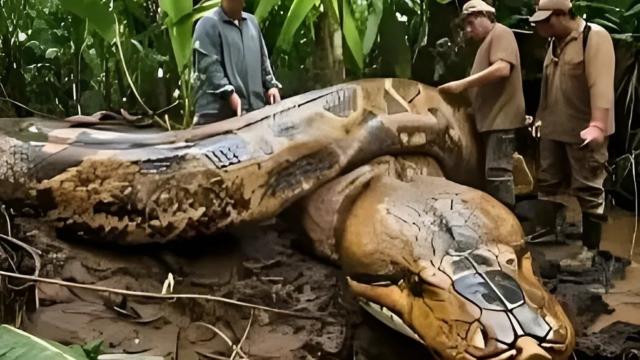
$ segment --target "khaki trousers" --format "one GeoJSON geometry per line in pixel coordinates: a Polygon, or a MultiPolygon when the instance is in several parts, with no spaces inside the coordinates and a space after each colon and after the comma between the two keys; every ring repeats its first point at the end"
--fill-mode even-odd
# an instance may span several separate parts
{"type": "Polygon", "coordinates": [[[606,175],[606,162],[608,158],[608,153],[607,149],[608,139],[602,144],[598,145],[590,143],[581,148],[580,145],[545,139],[540,139],[540,168],[538,172],[538,191],[544,195],[556,195],[568,187],[572,195],[576,196],[583,212],[598,214],[602,214],[604,210],[605,196],[603,185],[606,175]]]}

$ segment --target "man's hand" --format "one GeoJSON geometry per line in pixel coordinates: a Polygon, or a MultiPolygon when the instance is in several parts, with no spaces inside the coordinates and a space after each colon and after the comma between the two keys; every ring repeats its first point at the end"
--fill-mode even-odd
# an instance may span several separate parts
{"type": "Polygon", "coordinates": [[[277,103],[281,101],[281,99],[278,88],[273,88],[269,89],[266,94],[266,99],[269,105],[272,105],[277,103]]]}
{"type": "Polygon", "coordinates": [[[595,124],[591,123],[587,128],[580,132],[580,136],[584,141],[581,146],[584,146],[592,142],[596,144],[601,144],[604,142],[605,134],[603,129],[595,124]]]}
{"type": "Polygon", "coordinates": [[[234,92],[229,98],[229,104],[231,108],[236,114],[238,117],[242,115],[242,113],[241,98],[234,92]]]}
{"type": "Polygon", "coordinates": [[[466,85],[464,81],[459,80],[457,81],[453,81],[445,84],[438,87],[438,91],[442,93],[450,93],[457,94],[462,92],[466,89],[466,85]]]}
{"type": "Polygon", "coordinates": [[[526,115],[525,119],[525,124],[528,128],[533,137],[536,139],[540,138],[541,134],[541,127],[542,125],[540,120],[536,120],[533,116],[526,115]]]}

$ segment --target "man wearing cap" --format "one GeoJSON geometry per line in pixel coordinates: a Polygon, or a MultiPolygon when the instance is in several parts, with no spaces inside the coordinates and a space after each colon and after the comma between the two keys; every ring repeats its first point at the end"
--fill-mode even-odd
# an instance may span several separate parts
{"type": "Polygon", "coordinates": [[[595,24],[589,24],[573,14],[571,0],[540,0],[536,12],[530,19],[540,35],[551,39],[544,65],[540,104],[537,113],[537,119],[542,122],[540,146],[540,168],[538,174],[538,188],[541,195],[555,195],[563,185],[568,185],[580,203],[583,217],[583,244],[592,250],[599,247],[605,199],[603,184],[606,175],[606,169],[608,136],[614,132],[614,78],[615,54],[611,37],[605,29],[595,24]]]}
{"type": "Polygon", "coordinates": [[[459,93],[467,90],[470,96],[477,129],[481,134],[485,149],[485,184],[487,192],[509,207],[513,207],[515,201],[513,177],[513,154],[515,150],[514,129],[525,126],[525,107],[522,84],[519,52],[515,37],[510,29],[495,21],[495,9],[480,0],[471,0],[464,5],[462,15],[464,23],[465,35],[480,43],[470,75],[463,79],[445,84],[439,87],[440,93],[459,93]]]}
{"type": "Polygon", "coordinates": [[[245,0],[222,0],[220,6],[202,18],[195,27],[193,41],[195,65],[198,76],[198,83],[195,96],[196,124],[203,124],[225,119],[258,109],[268,104],[272,104],[280,100],[279,90],[281,86],[276,80],[272,71],[264,41],[257,22],[254,16],[243,12],[245,0]]]}

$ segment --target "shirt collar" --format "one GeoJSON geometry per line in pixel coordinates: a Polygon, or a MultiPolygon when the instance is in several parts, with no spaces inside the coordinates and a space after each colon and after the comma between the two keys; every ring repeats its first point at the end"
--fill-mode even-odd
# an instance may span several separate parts
{"type": "MultiPolygon", "coordinates": [[[[221,6],[217,9],[219,9],[220,15],[225,22],[235,22],[234,20],[227,16],[227,15],[222,8],[222,6],[221,6]]],[[[247,13],[245,13],[244,10],[241,14],[241,20],[246,20],[247,18],[247,13]]]]}
{"type": "Polygon", "coordinates": [[[566,38],[561,41],[554,40],[557,44],[558,48],[558,52],[561,53],[564,48],[573,40],[577,40],[584,30],[586,28],[587,22],[583,20],[580,16],[577,20],[578,20],[579,25],[578,29],[571,32],[566,38]]]}

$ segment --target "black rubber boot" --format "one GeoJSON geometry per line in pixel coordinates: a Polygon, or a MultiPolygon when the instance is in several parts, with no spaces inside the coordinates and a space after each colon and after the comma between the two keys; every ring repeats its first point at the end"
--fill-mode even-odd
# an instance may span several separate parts
{"type": "Polygon", "coordinates": [[[583,226],[582,239],[583,245],[590,250],[599,250],[601,240],[602,228],[602,223],[606,221],[606,216],[604,215],[595,214],[583,212],[582,215],[582,228],[583,226]]]}
{"type": "Polygon", "coordinates": [[[487,178],[486,183],[487,193],[489,194],[502,203],[511,210],[513,210],[515,206],[515,202],[514,185],[513,177],[509,176],[510,177],[494,178],[487,178]]]}

